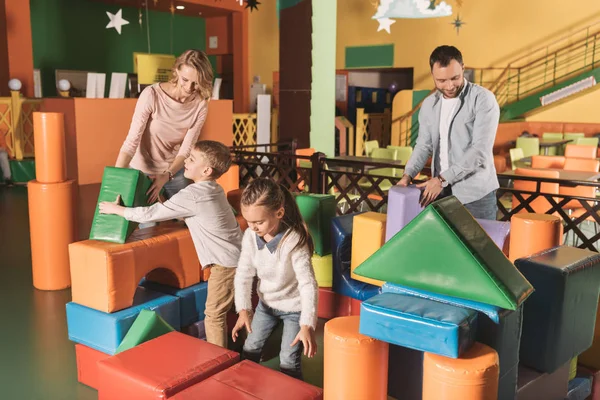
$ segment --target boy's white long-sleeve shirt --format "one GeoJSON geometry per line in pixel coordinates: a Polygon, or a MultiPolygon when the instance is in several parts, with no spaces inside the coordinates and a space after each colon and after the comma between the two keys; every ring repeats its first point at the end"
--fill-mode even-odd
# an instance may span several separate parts
{"type": "Polygon", "coordinates": [[[257,275],[259,279],[257,287],[258,296],[264,304],[274,309],[285,312],[300,312],[300,325],[306,325],[316,329],[317,317],[318,287],[313,268],[310,253],[307,245],[294,249],[300,237],[296,234],[291,233],[281,241],[272,254],[266,245],[259,250],[256,233],[247,228],[242,243],[242,249],[235,277],[235,303],[237,311],[252,309],[251,298],[253,279],[257,275]]]}
{"type": "Polygon", "coordinates": [[[191,184],[177,193],[164,203],[157,203],[148,207],[126,208],[124,215],[125,219],[139,223],[156,222],[179,218],[183,218],[189,229],[201,265],[205,267],[211,264],[216,264],[226,267],[236,267],[239,258],[243,234],[224,193],[222,187],[214,181],[205,181],[191,184]]]}

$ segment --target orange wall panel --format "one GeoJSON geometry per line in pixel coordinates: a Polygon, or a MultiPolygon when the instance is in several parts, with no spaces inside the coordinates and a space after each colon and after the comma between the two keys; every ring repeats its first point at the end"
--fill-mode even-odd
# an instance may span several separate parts
{"type": "MultiPolygon", "coordinates": [[[[22,84],[21,92],[27,97],[34,97],[33,68],[33,50],[31,29],[30,8],[30,2],[21,0],[1,0],[0,7],[4,8],[0,14],[0,41],[6,44],[6,47],[0,48],[0,51],[7,53],[0,56],[0,70],[4,71],[0,76],[6,79],[16,78],[20,80],[22,84]]],[[[7,96],[9,93],[6,80],[3,80],[0,86],[0,95],[7,96]]]]}
{"type": "Polygon", "coordinates": [[[205,19],[206,33],[206,53],[209,55],[217,55],[232,54],[232,44],[231,40],[232,28],[231,24],[232,22],[232,18],[230,14],[229,16],[211,17],[205,19]],[[210,48],[210,37],[217,37],[217,48],[210,48]]]}

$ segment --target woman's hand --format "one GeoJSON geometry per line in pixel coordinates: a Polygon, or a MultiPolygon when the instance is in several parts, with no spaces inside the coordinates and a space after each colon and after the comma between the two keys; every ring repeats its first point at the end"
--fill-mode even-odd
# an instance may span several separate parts
{"type": "Polygon", "coordinates": [[[160,193],[165,184],[169,181],[169,173],[160,173],[162,174],[151,175],[150,178],[153,182],[146,194],[148,195],[148,203],[151,204],[159,199],[160,193]]]}
{"type": "Polygon", "coordinates": [[[232,331],[232,338],[235,343],[238,337],[238,333],[242,328],[246,328],[247,332],[251,334],[251,322],[252,318],[248,310],[241,310],[239,314],[237,322],[232,331]]]}
{"type": "Polygon", "coordinates": [[[99,212],[102,214],[111,214],[118,215],[122,217],[124,216],[125,207],[120,205],[119,204],[121,200],[121,196],[119,194],[116,199],[115,202],[101,202],[99,205],[99,212]]]}
{"type": "Polygon", "coordinates": [[[303,344],[304,350],[304,355],[312,358],[316,354],[317,350],[317,344],[314,330],[310,327],[302,324],[300,331],[295,338],[290,347],[295,346],[300,340],[303,344]]]}

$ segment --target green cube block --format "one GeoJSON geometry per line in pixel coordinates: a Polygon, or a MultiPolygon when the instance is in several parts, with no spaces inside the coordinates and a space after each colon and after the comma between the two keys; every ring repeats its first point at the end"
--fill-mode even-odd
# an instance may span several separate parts
{"type": "Polygon", "coordinates": [[[116,354],[123,352],[143,343],[173,331],[175,330],[154,311],[143,309],[140,313],[116,350],[116,354]]]}
{"type": "Polygon", "coordinates": [[[100,191],[90,234],[90,239],[119,243],[125,243],[126,239],[136,228],[137,224],[126,220],[122,217],[115,215],[105,215],[99,213],[99,203],[105,201],[114,202],[119,194],[121,197],[121,204],[127,207],[134,207],[147,206],[147,197],[146,193],[151,185],[151,180],[138,170],[126,168],[106,167],[104,172],[100,191]]]}
{"type": "Polygon", "coordinates": [[[36,179],[35,166],[35,161],[31,158],[32,159],[14,160],[10,160],[9,162],[11,173],[11,177],[13,182],[22,183],[28,182],[36,179]]]}
{"type": "Polygon", "coordinates": [[[334,195],[304,194],[296,195],[296,201],[303,217],[307,225],[315,246],[315,252],[320,256],[324,256],[331,253],[331,221],[336,215],[336,201],[334,195]]]}

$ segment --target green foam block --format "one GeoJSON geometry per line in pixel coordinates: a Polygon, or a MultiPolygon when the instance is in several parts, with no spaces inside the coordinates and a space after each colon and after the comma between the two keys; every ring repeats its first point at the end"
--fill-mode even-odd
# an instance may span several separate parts
{"type": "Polygon", "coordinates": [[[115,202],[117,195],[121,195],[121,204],[127,207],[134,207],[147,206],[147,197],[146,193],[151,185],[151,180],[138,170],[126,168],[105,167],[100,191],[90,234],[90,239],[119,243],[125,243],[126,239],[137,227],[136,223],[128,221],[122,217],[115,215],[105,215],[99,213],[99,204],[104,201],[115,202]]]}
{"type": "Polygon", "coordinates": [[[11,177],[13,181],[19,183],[23,183],[31,181],[36,179],[35,166],[35,159],[24,159],[22,160],[10,160],[9,162],[11,173],[11,177]]]}
{"type": "Polygon", "coordinates": [[[507,258],[467,210],[453,195],[435,202],[429,206],[364,262],[355,269],[355,274],[392,283],[429,291],[435,293],[488,304],[511,310],[515,310],[533,291],[533,287],[507,258]]]}
{"type": "Polygon", "coordinates": [[[116,350],[116,354],[123,352],[143,343],[168,333],[175,330],[154,311],[143,309],[135,320],[133,324],[116,350]]]}
{"type": "Polygon", "coordinates": [[[324,256],[331,253],[331,224],[332,218],[336,217],[336,204],[334,195],[302,194],[296,196],[296,201],[303,217],[307,225],[315,246],[315,252],[320,256],[324,256]]]}

